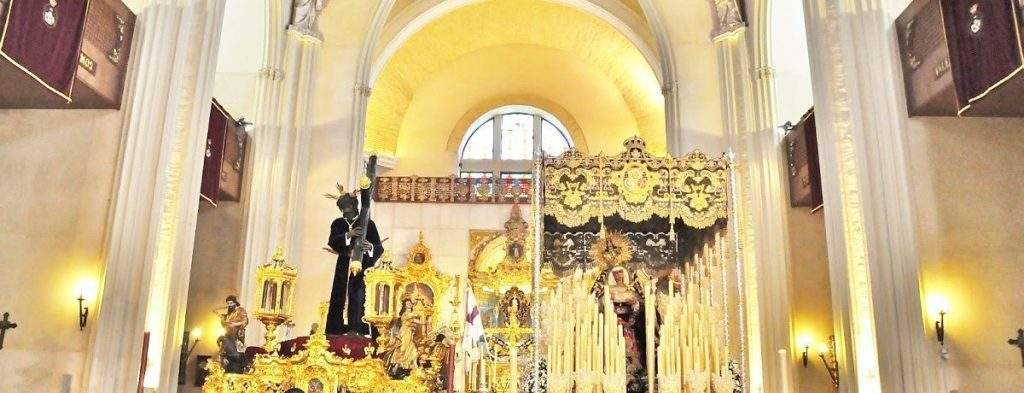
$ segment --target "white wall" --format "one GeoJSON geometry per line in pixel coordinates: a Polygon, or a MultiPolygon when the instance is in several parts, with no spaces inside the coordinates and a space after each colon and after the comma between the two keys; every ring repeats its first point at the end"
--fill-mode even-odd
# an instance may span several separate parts
{"type": "Polygon", "coordinates": [[[769,28],[771,62],[775,72],[776,98],[779,126],[789,120],[795,124],[806,111],[813,105],[813,101],[806,34],[804,19],[803,4],[799,1],[770,1],[769,28]]]}
{"type": "Polygon", "coordinates": [[[122,128],[122,113],[114,110],[0,110],[0,212],[0,312],[9,312],[19,328],[8,331],[0,359],[0,392],[77,392],[81,382],[90,328],[95,324],[95,296],[88,300],[92,317],[86,331],[79,331],[78,322],[77,284],[80,280],[99,281],[102,274],[104,239],[122,128]]]}
{"type": "Polygon", "coordinates": [[[268,3],[264,0],[226,0],[225,6],[224,25],[218,50],[218,59],[214,84],[214,96],[236,119],[242,117],[252,117],[256,84],[256,76],[263,63],[266,33],[267,7],[256,5],[268,3]]]}
{"type": "MultiPolygon", "coordinates": [[[[1024,245],[1020,238],[1024,230],[1024,205],[1021,201],[1024,178],[1024,119],[1009,119],[914,118],[909,120],[907,130],[912,197],[915,206],[918,248],[922,272],[922,290],[925,295],[940,293],[948,297],[953,309],[947,317],[948,328],[946,338],[952,359],[941,364],[947,386],[943,392],[995,392],[1024,386],[1024,372],[1019,351],[1006,343],[1024,324],[1024,245]]],[[[933,321],[935,316],[928,316],[925,321],[933,321]]]]}
{"type": "MultiPolygon", "coordinates": [[[[792,368],[799,392],[813,393],[830,391],[831,385],[828,374],[818,356],[819,344],[827,341],[828,337],[833,334],[831,294],[824,217],[822,210],[811,214],[810,208],[787,208],[788,215],[787,219],[790,265],[790,283],[792,290],[792,321],[795,351],[803,351],[798,347],[800,338],[804,336],[810,339],[809,364],[807,368],[795,363],[792,368]]],[[[802,354],[798,352],[793,355],[797,358],[802,354]]]]}

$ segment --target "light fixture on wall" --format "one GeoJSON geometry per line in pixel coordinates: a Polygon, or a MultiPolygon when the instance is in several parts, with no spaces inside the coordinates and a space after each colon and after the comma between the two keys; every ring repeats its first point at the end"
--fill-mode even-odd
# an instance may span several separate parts
{"type": "Polygon", "coordinates": [[[836,351],[836,346],[835,335],[829,337],[828,342],[822,343],[819,349],[819,357],[821,360],[828,373],[833,386],[833,391],[838,391],[839,385],[839,377],[838,362],[835,351],[836,351]]]}
{"type": "Polygon", "coordinates": [[[950,304],[948,298],[942,294],[932,294],[927,299],[929,315],[934,315],[936,319],[934,323],[935,326],[936,336],[940,346],[944,346],[945,340],[945,334],[946,328],[945,317],[950,311],[950,304]]]}
{"type": "Polygon", "coordinates": [[[809,363],[809,351],[812,340],[809,335],[802,335],[797,338],[797,345],[802,351],[802,364],[804,368],[807,368],[809,363]]]}
{"type": "Polygon", "coordinates": [[[80,331],[83,331],[87,324],[89,313],[89,307],[86,303],[95,299],[97,290],[97,285],[95,280],[89,279],[81,279],[76,286],[77,292],[77,298],[79,313],[79,325],[80,331]]]}
{"type": "Polygon", "coordinates": [[[186,352],[186,357],[190,356],[193,351],[200,340],[202,336],[202,329],[197,327],[185,333],[186,335],[184,342],[187,347],[183,346],[183,349],[187,349],[186,352]],[[193,340],[189,346],[189,341],[190,337],[193,340]]]}
{"type": "Polygon", "coordinates": [[[202,333],[202,329],[197,327],[192,329],[191,331],[185,331],[182,343],[181,354],[179,364],[178,384],[181,385],[185,384],[186,378],[187,362],[193,351],[200,340],[202,333]]]}
{"type": "Polygon", "coordinates": [[[246,133],[251,133],[254,128],[254,124],[243,117],[238,120],[237,121],[238,126],[242,128],[246,133]]]}
{"type": "Polygon", "coordinates": [[[79,304],[79,327],[81,332],[83,330],[87,323],[89,312],[89,308],[86,306],[84,306],[84,296],[80,295],[77,299],[79,304]]]}

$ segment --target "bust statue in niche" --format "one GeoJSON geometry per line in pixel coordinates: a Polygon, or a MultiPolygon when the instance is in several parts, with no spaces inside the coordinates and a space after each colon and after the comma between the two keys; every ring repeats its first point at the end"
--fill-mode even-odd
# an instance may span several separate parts
{"type": "Polygon", "coordinates": [[[423,252],[418,252],[412,255],[412,262],[418,265],[422,264],[426,262],[426,256],[423,252]]]}

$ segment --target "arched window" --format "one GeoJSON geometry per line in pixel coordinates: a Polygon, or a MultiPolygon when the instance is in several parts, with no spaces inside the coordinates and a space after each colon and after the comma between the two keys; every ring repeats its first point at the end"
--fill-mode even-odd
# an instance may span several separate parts
{"type": "Polygon", "coordinates": [[[472,123],[462,142],[460,150],[460,177],[471,177],[529,178],[531,174],[534,149],[539,148],[538,153],[549,156],[560,155],[572,146],[571,139],[560,121],[553,116],[537,108],[525,106],[505,106],[489,112],[472,123]]]}

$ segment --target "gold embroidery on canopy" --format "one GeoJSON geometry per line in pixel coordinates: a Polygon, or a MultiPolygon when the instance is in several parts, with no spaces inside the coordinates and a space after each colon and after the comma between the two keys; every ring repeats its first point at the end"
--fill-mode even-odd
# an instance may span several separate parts
{"type": "Polygon", "coordinates": [[[554,217],[560,224],[572,227],[582,226],[592,219],[617,214],[629,222],[641,222],[656,216],[681,218],[686,225],[696,228],[708,228],[717,220],[728,216],[728,161],[724,158],[712,158],[700,151],[694,151],[680,158],[652,156],[646,149],[646,144],[641,138],[633,137],[624,142],[625,152],[615,156],[587,156],[576,150],[570,150],[559,157],[544,159],[544,214],[554,217]]]}

